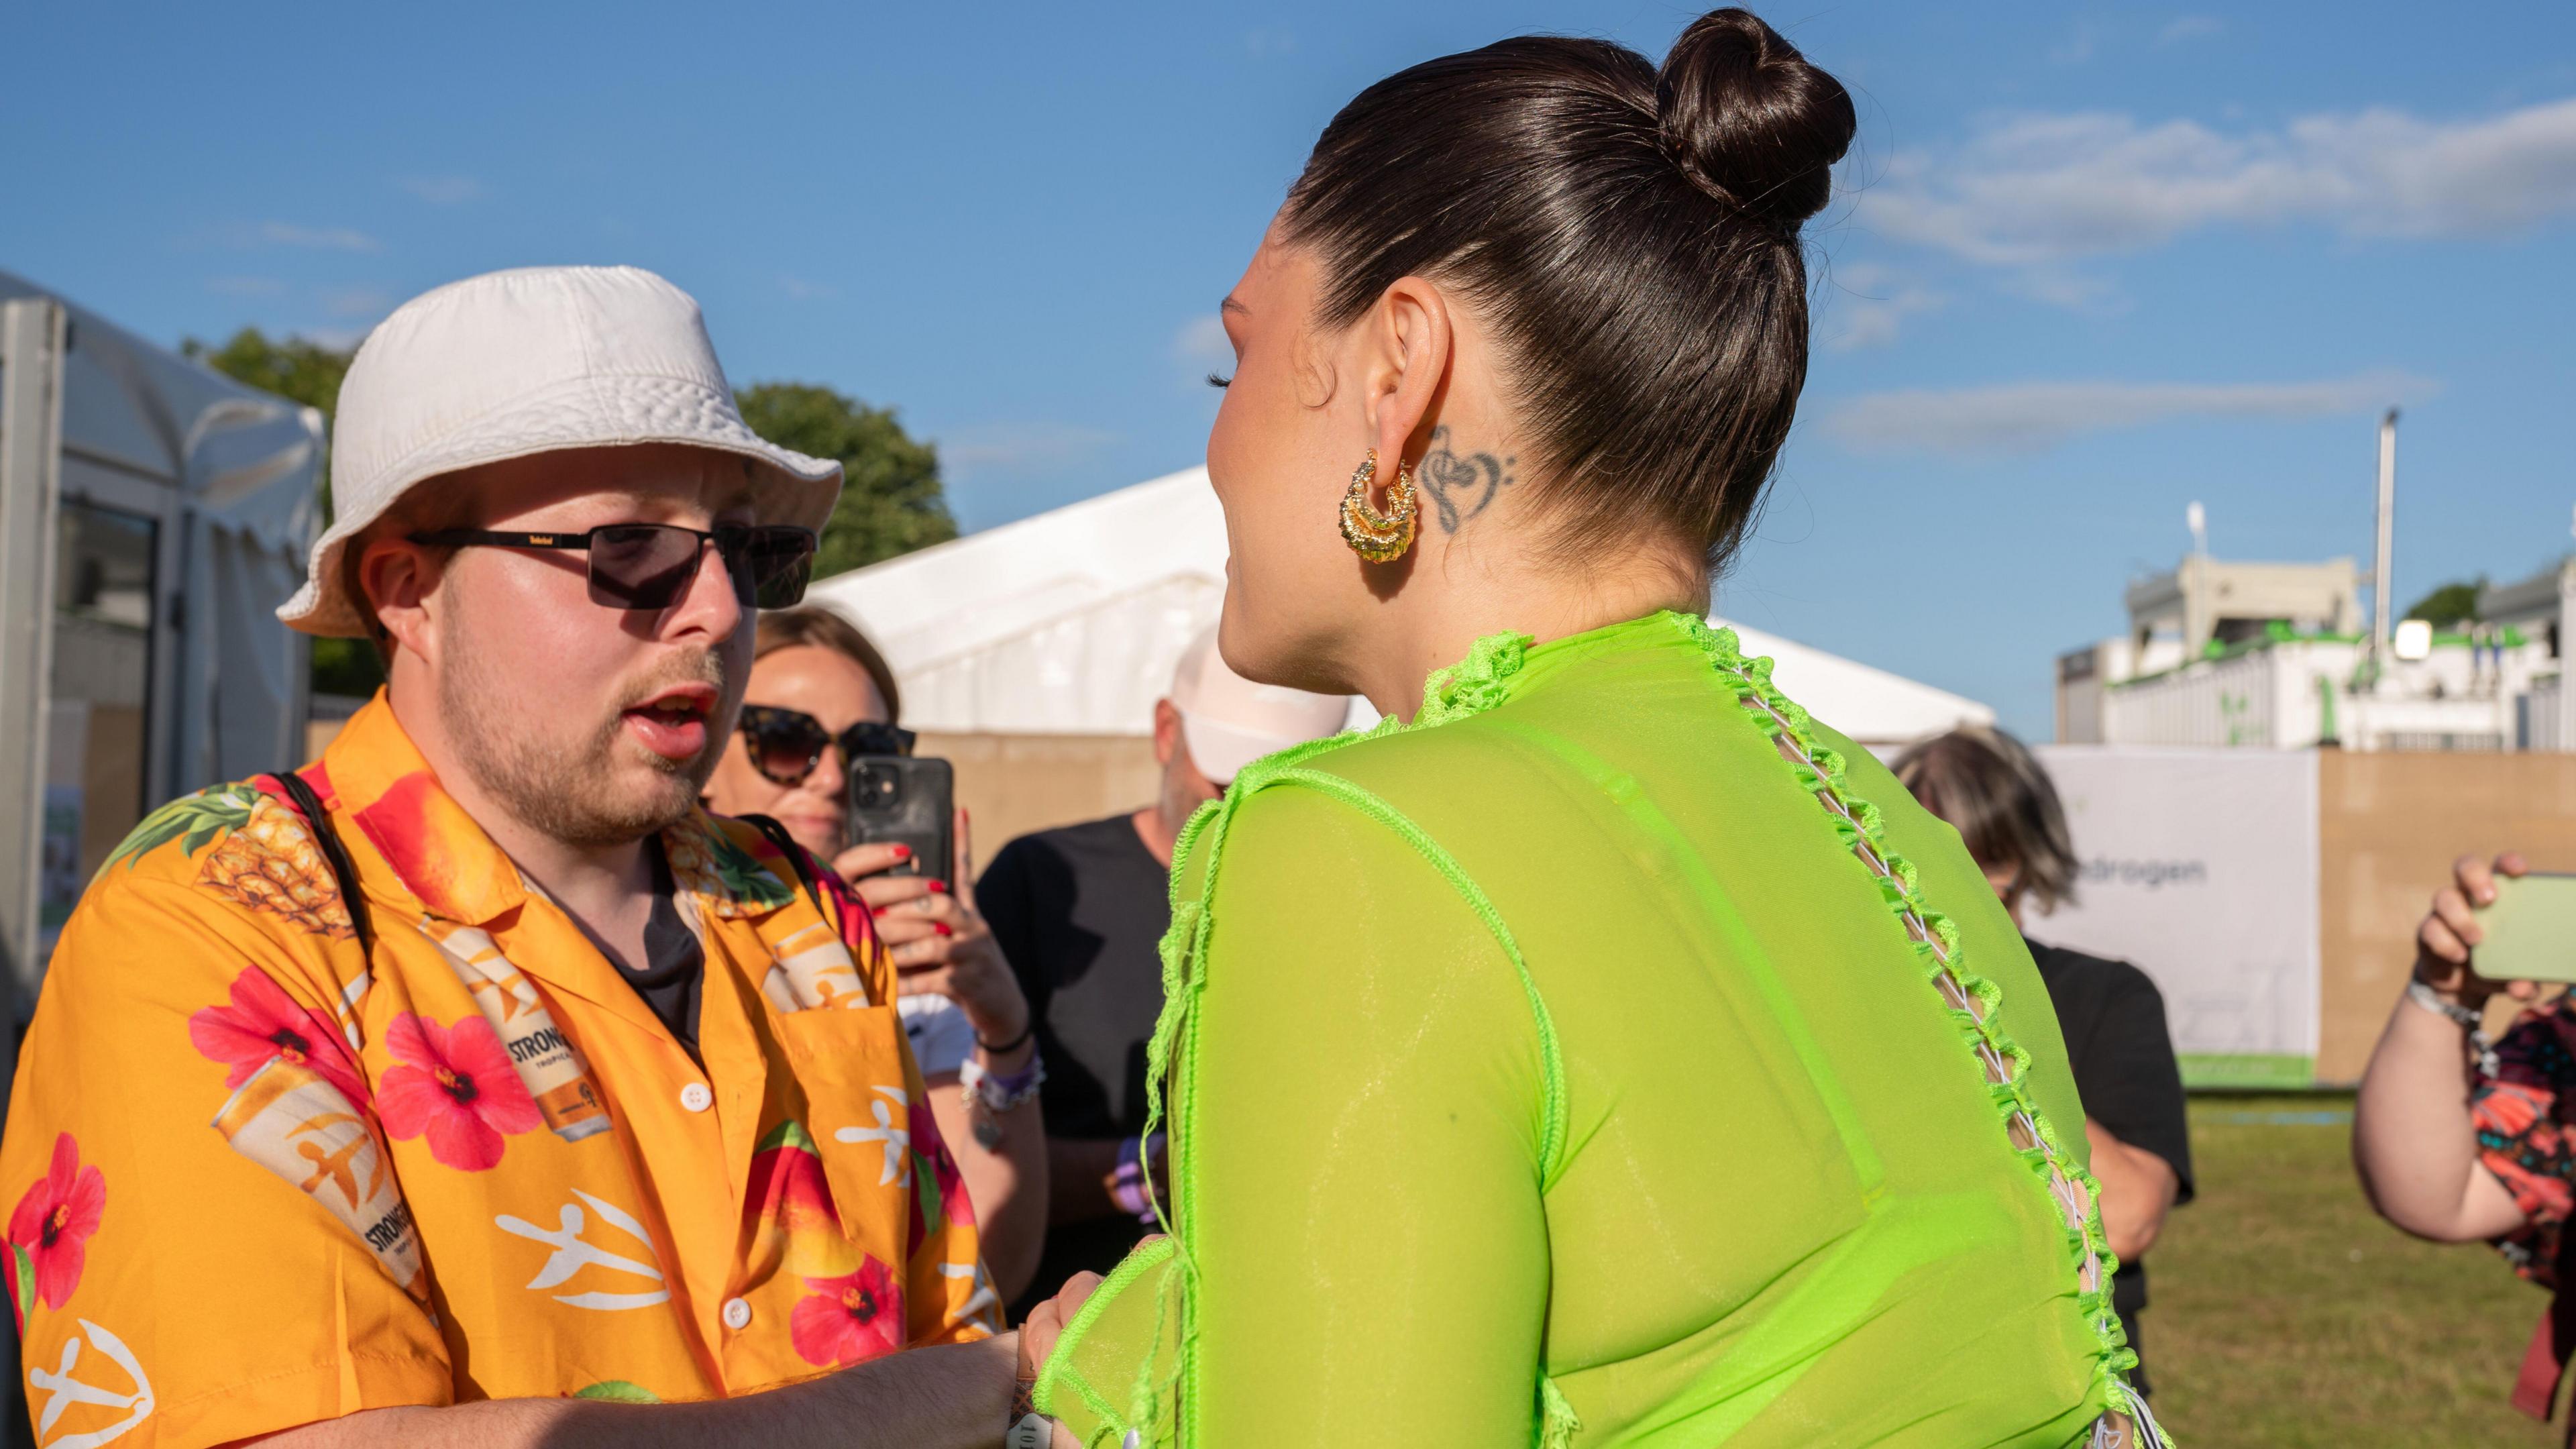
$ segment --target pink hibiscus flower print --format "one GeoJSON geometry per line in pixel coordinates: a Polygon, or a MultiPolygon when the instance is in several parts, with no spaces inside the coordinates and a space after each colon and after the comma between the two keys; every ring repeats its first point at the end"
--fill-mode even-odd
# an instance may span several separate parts
{"type": "Polygon", "coordinates": [[[910,1217],[906,1249],[907,1256],[918,1250],[927,1234],[951,1222],[971,1226],[977,1221],[955,1158],[948,1149],[927,1100],[915,1102],[910,1106],[908,1128],[913,1155],[916,1201],[910,1217]]]}
{"type": "Polygon", "coordinates": [[[791,1312],[791,1340],[798,1353],[810,1364],[844,1366],[896,1351],[900,1344],[904,1316],[901,1295],[886,1264],[868,1255],[854,1273],[836,1277],[804,1277],[808,1295],[799,1300],[791,1312]]]}
{"type": "Polygon", "coordinates": [[[24,1257],[19,1270],[32,1272],[35,1300],[50,1308],[62,1308],[77,1288],[85,1260],[85,1244],[101,1225],[105,1195],[103,1175],[97,1165],[82,1166],[74,1138],[65,1132],[57,1136],[48,1173],[32,1185],[18,1202],[7,1227],[8,1240],[24,1257]]]}
{"type": "Polygon", "coordinates": [[[281,1057],[315,1071],[343,1093],[353,1105],[364,1105],[369,1094],[333,1022],[290,998],[260,967],[250,966],[237,975],[230,986],[230,1005],[203,1008],[189,1018],[190,1039],[202,1056],[227,1065],[226,1087],[239,1088],[271,1059],[281,1057]]]}
{"type": "Polygon", "coordinates": [[[388,1030],[385,1044],[398,1063],[383,1072],[376,1094],[377,1113],[387,1133],[398,1141],[426,1135],[433,1158],[443,1165],[465,1171],[484,1171],[500,1163],[508,1135],[531,1131],[541,1124],[540,1114],[490,1023],[480,1016],[466,1016],[450,1028],[412,1013],[401,1013],[388,1030]]]}

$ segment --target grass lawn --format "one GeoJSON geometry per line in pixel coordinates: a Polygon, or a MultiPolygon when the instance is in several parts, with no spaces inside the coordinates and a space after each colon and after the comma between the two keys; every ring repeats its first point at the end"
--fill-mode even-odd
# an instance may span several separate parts
{"type": "Polygon", "coordinates": [[[2563,1432],[2514,1412],[2506,1399],[2545,1298],[2482,1246],[2440,1247],[2406,1238],[2370,1213],[2349,1162],[2350,1096],[2193,1098],[2191,1127],[2199,1198],[2173,1215],[2150,1257],[2152,1302],[2141,1323],[2160,1417],[2185,1449],[2399,1449],[2559,1449],[2563,1432]]]}

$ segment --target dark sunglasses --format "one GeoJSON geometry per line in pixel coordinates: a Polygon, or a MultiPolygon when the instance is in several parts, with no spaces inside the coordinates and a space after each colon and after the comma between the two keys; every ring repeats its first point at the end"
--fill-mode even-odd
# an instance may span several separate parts
{"type": "Polygon", "coordinates": [[[671,606],[689,589],[710,541],[724,562],[739,603],[766,609],[793,606],[803,597],[818,539],[813,530],[791,526],[729,526],[700,530],[673,525],[643,523],[602,526],[579,534],[449,529],[410,535],[415,544],[452,547],[481,546],[587,551],[589,599],[597,605],[624,610],[658,610],[671,606]]]}
{"type": "Polygon", "coordinates": [[[914,732],[889,724],[871,721],[857,722],[835,739],[812,715],[786,708],[747,705],[742,708],[739,729],[755,767],[771,782],[791,787],[802,783],[815,770],[826,748],[839,747],[845,774],[853,756],[910,755],[916,740],[914,732]]]}

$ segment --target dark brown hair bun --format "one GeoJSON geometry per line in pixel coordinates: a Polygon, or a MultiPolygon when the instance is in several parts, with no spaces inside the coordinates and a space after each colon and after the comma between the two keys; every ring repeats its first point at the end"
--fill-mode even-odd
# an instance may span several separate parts
{"type": "Polygon", "coordinates": [[[1809,356],[1806,275],[1798,228],[1828,201],[1832,166],[1853,139],[1855,112],[1845,89],[1749,12],[1727,8],[1702,17],[1682,35],[1662,69],[1627,47],[1588,38],[1526,36],[1423,62],[1366,88],[1325,127],[1281,214],[1286,241],[1315,255],[1322,275],[1317,322],[1331,328],[1355,323],[1407,274],[1454,286],[1496,324],[1531,483],[1520,491],[1553,516],[1554,543],[1569,561],[1657,529],[1701,546],[1711,567],[1723,567],[1755,512],[1793,419],[1809,356]]]}
{"type": "Polygon", "coordinates": [[[1856,132],[1856,112],[1845,88],[1750,11],[1730,7],[1705,15],[1678,37],[1656,77],[1657,123],[1662,146],[1687,176],[1714,195],[1791,231],[1824,207],[1830,195],[1832,166],[1844,156],[1856,132]]]}

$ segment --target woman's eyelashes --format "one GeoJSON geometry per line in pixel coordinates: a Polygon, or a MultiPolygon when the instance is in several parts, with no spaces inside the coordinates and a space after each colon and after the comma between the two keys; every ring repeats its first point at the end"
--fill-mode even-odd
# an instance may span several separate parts
{"type": "Polygon", "coordinates": [[[1219,389],[1227,388],[1233,379],[1229,377],[1211,373],[1206,376],[1206,381],[1209,386],[1219,389]]]}

